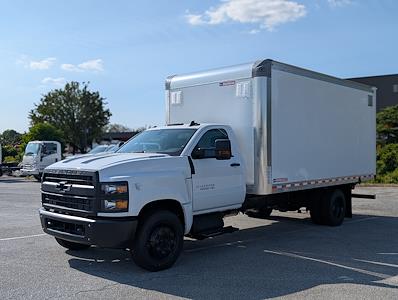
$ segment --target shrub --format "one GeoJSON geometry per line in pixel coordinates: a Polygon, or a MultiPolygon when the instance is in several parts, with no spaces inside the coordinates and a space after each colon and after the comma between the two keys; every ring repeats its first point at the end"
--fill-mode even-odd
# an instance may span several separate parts
{"type": "Polygon", "coordinates": [[[388,144],[383,146],[379,146],[377,150],[377,172],[378,176],[382,176],[395,171],[398,167],[398,144],[394,143],[392,144],[388,144]]]}

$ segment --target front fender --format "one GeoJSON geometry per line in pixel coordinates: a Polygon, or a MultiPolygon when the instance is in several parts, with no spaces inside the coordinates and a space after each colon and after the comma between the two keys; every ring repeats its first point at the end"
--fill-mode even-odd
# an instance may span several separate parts
{"type": "Polygon", "coordinates": [[[133,216],[138,216],[144,206],[155,201],[170,200],[174,200],[179,203],[184,213],[185,233],[189,232],[192,225],[192,181],[181,176],[171,176],[169,174],[166,176],[162,176],[154,178],[153,176],[147,180],[141,177],[134,180],[135,182],[131,184],[130,193],[131,197],[130,203],[131,203],[129,211],[133,216]]]}
{"type": "Polygon", "coordinates": [[[185,225],[185,233],[189,232],[192,224],[192,188],[191,171],[187,157],[161,157],[163,158],[150,159],[121,164],[104,169],[100,171],[100,182],[128,181],[129,187],[129,211],[125,213],[113,214],[112,217],[117,217],[138,216],[144,206],[152,202],[162,200],[175,200],[180,204],[184,213],[185,225]]]}

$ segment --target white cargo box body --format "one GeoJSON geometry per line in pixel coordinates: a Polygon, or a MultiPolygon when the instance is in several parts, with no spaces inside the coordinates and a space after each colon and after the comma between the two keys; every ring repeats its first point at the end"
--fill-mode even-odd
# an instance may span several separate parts
{"type": "Polygon", "coordinates": [[[376,104],[375,89],[367,86],[269,60],[264,60],[253,63],[179,76],[170,76],[166,82],[166,119],[168,124],[189,122],[226,124],[232,127],[237,137],[242,155],[245,161],[248,193],[261,195],[362,181],[373,177],[375,173],[376,148],[375,113],[376,104]]]}

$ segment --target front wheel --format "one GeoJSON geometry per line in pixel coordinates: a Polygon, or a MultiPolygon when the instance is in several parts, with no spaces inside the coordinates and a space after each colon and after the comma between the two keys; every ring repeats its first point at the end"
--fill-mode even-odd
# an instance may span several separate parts
{"type": "Polygon", "coordinates": [[[171,267],[178,258],[182,250],[183,244],[183,227],[180,220],[174,213],[167,211],[157,211],[145,218],[139,226],[132,251],[133,259],[137,265],[145,269],[153,272],[163,270],[171,267]]]}
{"type": "Polygon", "coordinates": [[[42,174],[40,173],[37,175],[33,175],[33,176],[37,181],[41,182],[41,180],[42,174]]]}
{"type": "Polygon", "coordinates": [[[82,250],[86,249],[90,247],[90,245],[83,244],[72,242],[58,238],[55,238],[59,245],[70,250],[82,250]]]}

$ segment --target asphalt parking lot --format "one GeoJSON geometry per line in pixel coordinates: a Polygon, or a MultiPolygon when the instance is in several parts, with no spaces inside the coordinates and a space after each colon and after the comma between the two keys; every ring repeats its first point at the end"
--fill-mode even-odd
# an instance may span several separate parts
{"type": "Polygon", "coordinates": [[[38,215],[40,204],[40,184],[29,180],[2,176],[0,183],[0,299],[113,299],[120,298],[139,299],[146,298],[157,299],[174,298],[213,299],[260,299],[276,297],[282,299],[398,299],[398,188],[358,188],[357,193],[377,193],[377,200],[354,199],[354,218],[346,220],[342,227],[315,226],[310,222],[308,213],[273,213],[269,220],[254,219],[243,215],[228,218],[226,222],[242,229],[237,232],[201,241],[186,240],[183,254],[172,269],[156,273],[149,273],[135,266],[127,251],[92,248],[82,252],[67,251],[59,246],[52,237],[43,234],[38,215]]]}

